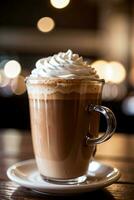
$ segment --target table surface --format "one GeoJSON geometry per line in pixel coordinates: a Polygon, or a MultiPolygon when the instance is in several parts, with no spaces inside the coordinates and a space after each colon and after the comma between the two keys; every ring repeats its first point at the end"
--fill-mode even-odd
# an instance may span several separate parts
{"type": "Polygon", "coordinates": [[[121,134],[117,133],[108,141],[102,144],[98,145],[97,150],[96,159],[104,163],[115,167],[119,169],[122,175],[120,179],[115,183],[103,189],[96,190],[96,191],[78,195],[74,196],[64,197],[55,197],[44,195],[40,195],[32,191],[18,185],[7,178],[6,173],[7,168],[17,162],[24,160],[30,159],[34,157],[33,153],[31,137],[30,133],[12,129],[2,130],[0,132],[0,200],[5,200],[9,199],[14,200],[23,200],[54,199],[71,199],[76,200],[80,199],[84,200],[89,199],[115,200],[134,200],[134,135],[121,134]]]}

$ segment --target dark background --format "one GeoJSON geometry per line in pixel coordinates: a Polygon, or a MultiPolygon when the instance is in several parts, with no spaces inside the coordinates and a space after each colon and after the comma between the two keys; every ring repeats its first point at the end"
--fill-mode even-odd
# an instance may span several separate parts
{"type": "MultiPolygon", "coordinates": [[[[117,60],[125,66],[127,74],[124,84],[127,90],[127,91],[123,97],[109,100],[103,99],[102,104],[107,106],[112,109],[116,116],[117,120],[117,132],[134,133],[134,114],[130,115],[123,112],[122,107],[122,102],[134,91],[134,87],[129,80],[129,77],[133,64],[132,41],[133,37],[133,1],[123,0],[112,0],[108,1],[90,0],[72,0],[66,8],[62,9],[56,9],[51,5],[49,0],[30,0],[26,1],[10,0],[0,0],[0,63],[5,59],[15,59],[19,61],[22,67],[22,76],[27,76],[34,67],[36,62],[39,58],[54,54],[60,51],[66,51],[69,47],[75,52],[81,54],[84,58],[88,58],[91,62],[98,59],[117,60]],[[105,42],[105,36],[103,46],[99,37],[100,32],[105,34],[110,42],[111,39],[105,27],[109,27],[108,18],[117,17],[117,14],[123,16],[127,22],[126,35],[127,41],[125,59],[123,55],[119,57],[112,57],[110,50],[106,52],[107,46],[107,39],[105,42]],[[54,19],[56,25],[54,30],[48,33],[41,33],[36,26],[38,20],[43,16],[48,16],[54,19]],[[89,35],[89,44],[87,45],[85,37],[89,35]],[[95,43],[94,41],[99,41],[95,43]]],[[[20,95],[16,95],[12,93],[8,94],[8,87],[6,88],[0,87],[0,128],[11,128],[28,129],[30,128],[29,113],[28,100],[26,92],[20,95]]],[[[101,130],[104,130],[104,119],[102,118],[101,130]]],[[[1,63],[0,67],[3,68],[4,66],[1,63]]]]}

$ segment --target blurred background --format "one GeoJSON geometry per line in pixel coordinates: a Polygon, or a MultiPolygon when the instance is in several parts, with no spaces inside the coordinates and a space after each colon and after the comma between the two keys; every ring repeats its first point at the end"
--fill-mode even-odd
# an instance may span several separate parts
{"type": "Polygon", "coordinates": [[[1,0],[0,3],[0,128],[7,128],[30,129],[28,100],[24,80],[30,73],[31,69],[33,69],[37,60],[60,51],[64,51],[71,49],[76,53],[80,54],[92,64],[98,70],[99,76],[107,81],[103,91],[103,100],[102,104],[107,106],[112,109],[116,116],[117,120],[117,132],[122,132],[130,134],[134,132],[134,44],[134,2],[131,0],[60,0],[31,0],[25,1],[11,0],[1,0]]]}

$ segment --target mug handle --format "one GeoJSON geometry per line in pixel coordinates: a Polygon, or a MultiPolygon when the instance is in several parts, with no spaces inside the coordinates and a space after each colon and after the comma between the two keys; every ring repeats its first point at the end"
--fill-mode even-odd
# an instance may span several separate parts
{"type": "Polygon", "coordinates": [[[100,105],[96,105],[90,104],[92,105],[88,105],[86,111],[87,109],[88,113],[89,113],[93,111],[98,112],[104,115],[106,119],[107,125],[106,133],[105,131],[102,135],[103,136],[101,136],[97,138],[91,138],[88,136],[86,136],[86,144],[88,145],[95,144],[99,144],[106,141],[111,138],[114,133],[114,132],[116,128],[116,119],[114,113],[108,108],[100,105]]]}

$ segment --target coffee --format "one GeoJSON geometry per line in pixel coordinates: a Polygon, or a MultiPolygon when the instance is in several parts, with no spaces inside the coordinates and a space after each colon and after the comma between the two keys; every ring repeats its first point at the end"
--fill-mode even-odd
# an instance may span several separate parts
{"type": "Polygon", "coordinates": [[[83,182],[86,178],[89,163],[91,160],[95,150],[96,144],[104,142],[112,136],[115,128],[115,118],[113,113],[107,108],[100,105],[101,101],[101,97],[104,80],[100,80],[94,69],[88,63],[83,61],[83,58],[73,53],[70,50],[65,53],[60,53],[48,58],[44,58],[38,61],[35,68],[27,79],[26,83],[29,97],[31,122],[32,136],[36,162],[40,173],[46,180],[69,184],[83,182]],[[107,131],[102,136],[98,138],[99,126],[99,114],[101,113],[106,116],[107,124],[107,131]]]}
{"type": "Polygon", "coordinates": [[[42,175],[49,177],[54,177],[60,179],[68,179],[84,175],[87,170],[90,158],[94,150],[95,145],[91,145],[90,149],[86,144],[85,146],[84,142],[85,136],[89,133],[91,137],[97,137],[98,133],[99,126],[98,113],[93,113],[89,116],[86,110],[87,105],[92,104],[100,104],[102,86],[95,81],[91,82],[87,80],[73,80],[68,82],[63,80],[57,81],[59,80],[53,80],[53,82],[48,85],[48,81],[44,82],[41,84],[34,84],[30,86],[29,94],[30,104],[32,134],[35,154],[39,170],[42,175]],[[56,87],[55,92],[51,94],[43,93],[43,91],[55,89],[52,87],[56,87]],[[63,88],[61,84],[65,84],[63,88]],[[36,86],[36,92],[34,91],[36,86]],[[90,127],[90,133],[89,130],[89,125],[90,127]]]}

